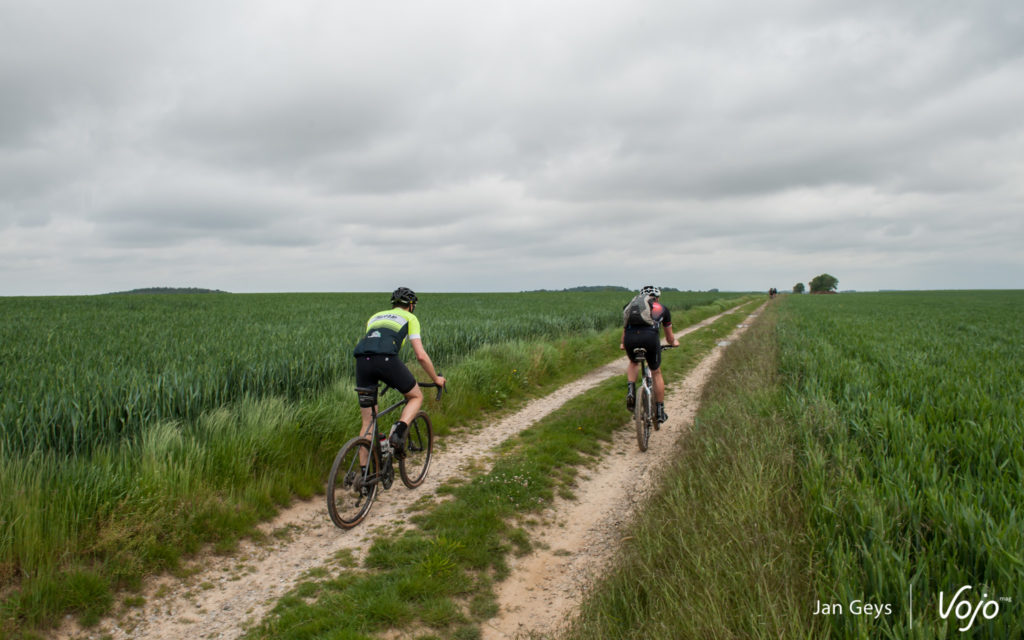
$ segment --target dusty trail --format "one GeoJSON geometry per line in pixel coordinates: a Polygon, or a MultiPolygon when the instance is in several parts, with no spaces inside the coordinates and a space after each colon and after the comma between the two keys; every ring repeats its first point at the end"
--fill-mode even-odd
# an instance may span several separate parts
{"type": "MultiPolygon", "coordinates": [[[[322,496],[296,503],[260,528],[271,542],[243,541],[232,556],[204,556],[186,566],[187,579],[165,576],[153,579],[144,589],[145,605],[122,611],[91,629],[82,629],[71,619],[52,636],[58,640],[113,639],[172,640],[182,638],[236,639],[258,620],[310,570],[331,564],[339,553],[351,553],[358,561],[381,529],[402,525],[407,508],[470,464],[488,456],[493,448],[599,383],[625,371],[621,359],[596,370],[527,405],[518,412],[478,432],[455,436],[435,455],[426,484],[410,492],[399,482],[379,496],[365,522],[354,530],[340,531],[330,522],[322,496]]],[[[559,620],[578,604],[580,593],[596,570],[610,558],[617,535],[614,525],[622,521],[640,499],[652,471],[661,464],[671,444],[690,424],[699,392],[721,349],[717,347],[680,386],[671,387],[665,405],[671,421],[652,437],[652,446],[645,455],[639,453],[631,430],[620,431],[608,457],[575,492],[579,501],[558,503],[551,511],[559,525],[537,534],[551,547],[513,562],[513,576],[499,587],[501,614],[485,628],[484,638],[508,638],[527,629],[551,629],[544,624],[559,620]]],[[[679,337],[713,323],[722,313],[675,333],[679,337]]]]}
{"type": "Polygon", "coordinates": [[[615,435],[608,454],[573,490],[576,500],[559,499],[545,514],[553,523],[531,533],[536,548],[530,554],[511,561],[511,576],[499,585],[497,591],[500,613],[484,625],[483,640],[547,637],[554,635],[578,607],[595,578],[603,572],[628,533],[624,527],[653,490],[652,480],[674,455],[676,441],[683,437],[692,425],[703,388],[728,343],[738,338],[748,326],[740,325],[691,371],[683,381],[667,386],[665,407],[670,420],[652,435],[647,452],[639,452],[633,429],[621,429],[615,435]]]}

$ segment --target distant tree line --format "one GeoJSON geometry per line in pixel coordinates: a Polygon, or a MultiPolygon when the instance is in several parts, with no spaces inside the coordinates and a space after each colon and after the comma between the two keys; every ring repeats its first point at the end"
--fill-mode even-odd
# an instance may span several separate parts
{"type": "Polygon", "coordinates": [[[185,288],[179,287],[151,287],[147,288],[139,288],[127,291],[113,292],[107,295],[136,294],[194,294],[217,293],[229,293],[229,292],[213,289],[189,287],[185,288]]]}
{"type": "MultiPolygon", "coordinates": [[[[579,286],[557,290],[543,289],[524,291],[524,293],[545,292],[616,292],[635,292],[637,289],[614,285],[594,285],[592,286],[579,286]]],[[[660,287],[661,292],[680,292],[683,290],[672,287],[665,287],[660,287]]],[[[718,289],[710,289],[709,292],[718,292],[718,289]]]]}

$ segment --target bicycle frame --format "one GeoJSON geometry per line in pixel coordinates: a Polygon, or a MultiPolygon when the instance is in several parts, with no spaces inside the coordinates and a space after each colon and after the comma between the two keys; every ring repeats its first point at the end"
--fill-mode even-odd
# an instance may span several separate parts
{"type": "MultiPolygon", "coordinates": [[[[408,398],[403,398],[385,409],[378,412],[376,401],[371,407],[371,420],[370,424],[364,433],[364,437],[370,438],[372,443],[379,444],[378,418],[388,414],[410,402],[408,398]]],[[[436,400],[440,400],[443,389],[434,383],[425,383],[417,382],[417,385],[422,388],[426,387],[428,388],[437,387],[436,400]]],[[[383,390],[377,393],[378,389],[373,389],[377,398],[387,392],[391,387],[385,385],[383,390]]]]}
{"type": "MultiPolygon", "coordinates": [[[[362,479],[363,484],[375,484],[380,481],[385,489],[389,489],[394,479],[394,454],[390,442],[390,432],[383,438],[379,425],[379,418],[388,414],[404,406],[409,402],[409,398],[403,398],[381,411],[377,410],[377,399],[391,388],[386,383],[381,391],[378,385],[372,389],[375,401],[371,408],[371,420],[367,428],[361,433],[361,437],[368,439],[371,443],[371,453],[376,450],[379,467],[376,474],[369,473],[370,465],[366,466],[367,473],[362,479]]],[[[417,382],[418,387],[437,387],[436,400],[440,399],[443,389],[434,383],[417,382]]],[[[363,388],[360,392],[370,392],[371,388],[363,388]]]]}
{"type": "MultiPolygon", "coordinates": [[[[409,424],[404,451],[406,455],[396,456],[389,440],[381,430],[379,419],[408,403],[409,398],[403,398],[382,410],[377,410],[379,394],[387,391],[387,385],[381,393],[378,384],[371,387],[357,387],[361,407],[370,410],[369,421],[359,434],[343,445],[335,458],[327,482],[327,506],[332,520],[340,528],[352,528],[364,519],[380,490],[390,489],[396,477],[395,464],[397,460],[402,482],[410,489],[416,488],[423,482],[430,464],[433,436],[429,416],[423,411],[419,411],[409,424]]],[[[432,383],[417,383],[422,387],[438,387],[437,400],[441,397],[443,389],[432,383]]]]}
{"type": "MultiPolygon", "coordinates": [[[[638,347],[631,350],[635,360],[639,365],[638,387],[635,394],[634,419],[636,426],[638,444],[641,451],[647,451],[651,429],[658,430],[660,426],[660,417],[656,409],[655,390],[653,380],[653,375],[648,366],[646,358],[646,348],[638,347]]],[[[670,345],[659,345],[659,351],[673,347],[670,345]]]]}
{"type": "Polygon", "coordinates": [[[645,355],[645,350],[641,348],[642,349],[635,350],[640,352],[640,369],[638,379],[642,381],[641,384],[648,390],[648,400],[654,394],[653,377],[648,367],[645,355]]]}
{"type": "Polygon", "coordinates": [[[638,386],[635,391],[634,420],[638,445],[641,451],[646,451],[648,447],[650,432],[653,425],[652,421],[657,419],[652,413],[653,405],[652,397],[654,392],[653,385],[653,378],[646,361],[646,349],[642,347],[634,348],[632,353],[640,368],[637,380],[638,386]]]}

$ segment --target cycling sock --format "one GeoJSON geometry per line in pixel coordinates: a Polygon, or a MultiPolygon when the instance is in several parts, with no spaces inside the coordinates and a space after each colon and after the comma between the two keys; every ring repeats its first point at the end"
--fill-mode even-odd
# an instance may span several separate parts
{"type": "Polygon", "coordinates": [[[393,447],[404,446],[405,437],[409,426],[404,421],[398,421],[394,424],[391,435],[390,440],[393,447]]]}
{"type": "Polygon", "coordinates": [[[405,443],[406,433],[408,429],[408,425],[402,421],[397,421],[394,426],[389,441],[392,447],[395,458],[402,461],[405,457],[405,443]]]}

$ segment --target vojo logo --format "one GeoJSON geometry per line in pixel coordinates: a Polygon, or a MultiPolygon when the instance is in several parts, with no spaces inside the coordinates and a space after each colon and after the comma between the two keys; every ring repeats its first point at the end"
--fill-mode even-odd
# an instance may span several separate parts
{"type": "Polygon", "coordinates": [[[979,615],[986,620],[992,620],[1000,613],[999,599],[1009,603],[1009,598],[989,599],[989,593],[982,593],[981,600],[976,602],[967,599],[973,589],[972,585],[965,585],[956,591],[947,603],[945,593],[940,591],[939,600],[939,615],[943,620],[947,620],[951,614],[964,625],[957,629],[961,632],[969,631],[975,623],[979,615]]]}
{"type": "Polygon", "coordinates": [[[381,333],[377,330],[375,330],[370,333],[367,337],[372,338],[377,338],[381,337],[381,333]]]}

